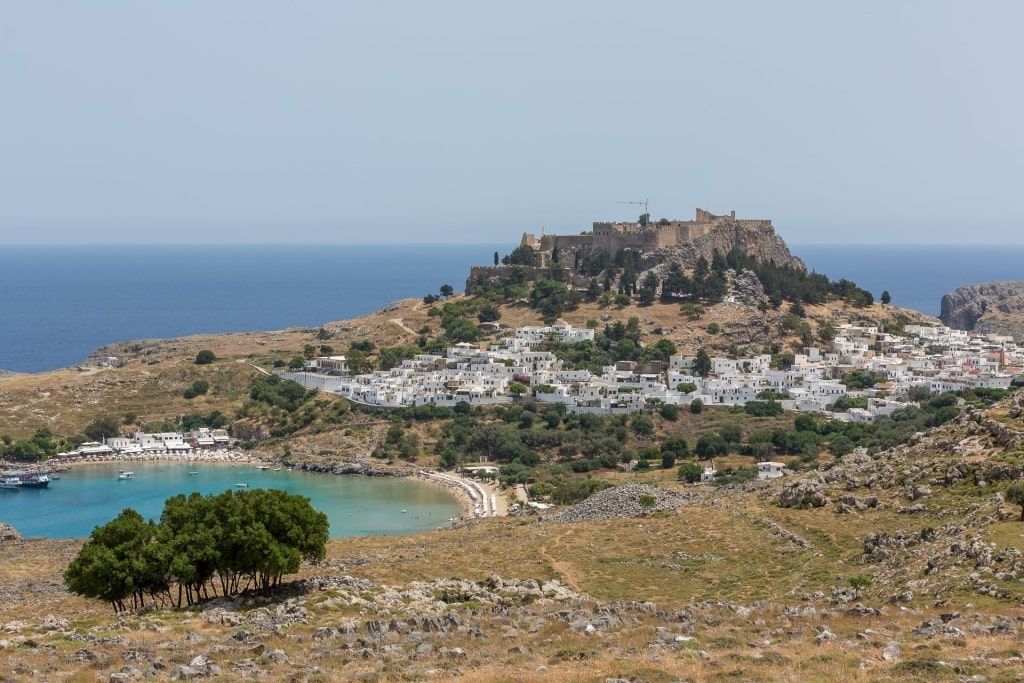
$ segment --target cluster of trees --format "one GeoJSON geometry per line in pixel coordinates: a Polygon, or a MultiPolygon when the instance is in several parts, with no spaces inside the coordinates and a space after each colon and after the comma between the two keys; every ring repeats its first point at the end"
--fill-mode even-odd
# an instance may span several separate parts
{"type": "Polygon", "coordinates": [[[0,456],[22,462],[37,462],[48,458],[63,450],[72,450],[86,440],[84,436],[72,437],[61,439],[56,438],[49,428],[40,428],[29,438],[16,440],[6,434],[0,437],[0,456]]]}
{"type": "MultiPolygon", "coordinates": [[[[634,296],[640,304],[652,303],[659,298],[664,302],[680,300],[720,300],[728,291],[728,270],[738,272],[745,269],[754,272],[764,288],[772,307],[779,308],[784,300],[814,304],[837,298],[859,306],[870,305],[874,300],[870,293],[845,278],[833,283],[823,275],[777,264],[734,250],[727,253],[714,252],[710,262],[702,256],[688,275],[678,263],[672,263],[663,279],[651,272],[638,281],[637,273],[641,268],[639,250],[621,250],[613,257],[602,251],[588,250],[577,254],[574,264],[575,271],[592,279],[587,293],[592,299],[607,297],[606,303],[619,303],[619,297],[624,296],[623,305],[628,304],[634,296]]],[[[892,299],[884,292],[885,304],[892,299]]]]}
{"type": "Polygon", "coordinates": [[[253,417],[269,422],[270,435],[276,437],[285,436],[311,424],[318,416],[317,407],[309,402],[317,395],[316,389],[307,389],[297,382],[284,379],[276,375],[254,377],[250,388],[249,399],[244,402],[237,412],[239,418],[253,417]]]}
{"type": "MultiPolygon", "coordinates": [[[[822,451],[826,450],[838,458],[861,446],[871,452],[887,449],[906,442],[916,433],[948,422],[958,414],[957,394],[950,392],[937,396],[926,396],[919,406],[910,405],[887,416],[880,416],[872,423],[825,420],[816,414],[801,413],[794,418],[791,429],[756,430],[745,436],[740,424],[733,422],[723,425],[717,433],[701,435],[694,448],[694,454],[702,460],[732,453],[750,456],[760,461],[777,456],[799,456],[806,465],[812,463],[822,451]]],[[[733,412],[756,417],[776,417],[782,414],[781,404],[773,400],[748,402],[745,406],[732,407],[733,412]]],[[[973,395],[976,400],[995,401],[1004,394],[996,389],[994,394],[983,396],[973,395]]]]}
{"type": "Polygon", "coordinates": [[[109,602],[115,611],[143,607],[148,601],[179,607],[218,595],[232,595],[250,589],[268,589],[279,585],[284,576],[298,571],[301,560],[317,561],[324,557],[329,528],[327,516],[313,509],[308,498],[276,490],[255,489],[204,496],[197,493],[167,499],[159,523],[146,520],[130,507],[109,523],[96,528],[64,573],[64,581],[72,593],[109,602]]]}

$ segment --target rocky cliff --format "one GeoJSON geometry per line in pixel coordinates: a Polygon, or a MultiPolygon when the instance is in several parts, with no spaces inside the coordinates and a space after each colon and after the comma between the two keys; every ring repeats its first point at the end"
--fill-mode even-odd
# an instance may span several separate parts
{"type": "MultiPolygon", "coordinates": [[[[775,231],[770,222],[765,221],[753,226],[725,218],[717,221],[715,226],[708,233],[679,244],[645,251],[641,254],[639,274],[652,269],[663,275],[668,263],[677,262],[687,269],[693,269],[701,255],[710,263],[715,252],[726,254],[735,251],[756,257],[759,261],[806,270],[806,266],[801,259],[791,253],[784,240],[775,231]]],[[[473,294],[479,284],[497,281],[510,272],[509,266],[472,266],[465,288],[466,294],[473,294]]],[[[591,254],[596,247],[589,244],[575,244],[560,249],[561,264],[577,263],[591,254]]],[[[582,289],[587,287],[590,277],[567,269],[556,277],[582,289]]],[[[551,267],[521,267],[522,275],[529,281],[552,276],[551,267]]],[[[551,264],[554,256],[551,250],[540,252],[539,263],[551,264]]]]}
{"type": "Polygon", "coordinates": [[[984,333],[1011,335],[1019,341],[1024,339],[1024,281],[1008,281],[975,284],[962,287],[942,297],[940,319],[948,327],[984,333]]]}
{"type": "Polygon", "coordinates": [[[806,271],[806,267],[801,259],[791,253],[785,241],[779,236],[771,225],[766,223],[753,228],[741,225],[738,221],[728,221],[716,226],[710,232],[691,241],[667,248],[659,249],[644,256],[643,267],[647,269],[662,263],[677,261],[687,268],[693,268],[701,256],[710,262],[715,252],[726,254],[734,250],[744,254],[753,255],[761,262],[772,262],[780,266],[789,266],[806,271]]]}

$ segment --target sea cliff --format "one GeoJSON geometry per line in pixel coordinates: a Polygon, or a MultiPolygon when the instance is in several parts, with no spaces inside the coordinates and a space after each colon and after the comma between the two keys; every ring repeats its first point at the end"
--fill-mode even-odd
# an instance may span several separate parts
{"type": "Polygon", "coordinates": [[[964,286],[944,295],[941,300],[940,318],[945,325],[952,328],[991,334],[1001,334],[1010,335],[1019,341],[1024,339],[1024,281],[1005,281],[981,283],[964,286]]]}

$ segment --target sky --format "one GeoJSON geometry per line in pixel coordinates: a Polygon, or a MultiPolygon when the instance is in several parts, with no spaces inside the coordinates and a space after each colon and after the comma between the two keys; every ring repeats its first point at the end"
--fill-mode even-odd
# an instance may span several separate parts
{"type": "Polygon", "coordinates": [[[695,208],[769,220],[789,243],[940,243],[1023,244],[1024,86],[1024,2],[926,0],[657,2],[491,2],[195,0],[170,2],[35,0],[0,4],[0,244],[419,243],[516,243],[523,232],[575,234],[602,220],[635,220],[645,199],[653,218],[691,219],[695,208]]]}

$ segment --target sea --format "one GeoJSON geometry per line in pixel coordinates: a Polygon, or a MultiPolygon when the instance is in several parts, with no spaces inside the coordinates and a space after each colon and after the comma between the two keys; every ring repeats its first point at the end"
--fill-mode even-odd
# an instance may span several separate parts
{"type": "MultiPolygon", "coordinates": [[[[79,364],[102,345],[126,340],[317,326],[370,313],[400,299],[438,293],[443,283],[462,290],[471,265],[485,265],[516,247],[510,244],[262,246],[0,246],[0,370],[35,373],[79,364]]],[[[81,468],[42,491],[0,492],[0,518],[28,536],[86,536],[94,526],[115,517],[124,507],[135,506],[147,517],[157,517],[167,495],[195,490],[214,492],[243,483],[279,487],[311,497],[315,506],[329,513],[332,537],[384,533],[409,533],[435,527],[457,512],[455,498],[424,483],[286,473],[250,473],[239,482],[240,471],[211,469],[194,476],[173,467],[151,471],[139,464],[138,479],[122,482],[101,466],[81,468]],[[426,489],[438,500],[417,508],[416,502],[426,489]]],[[[977,246],[792,244],[789,248],[814,272],[855,282],[878,298],[887,290],[894,304],[938,316],[942,295],[964,285],[987,281],[1024,280],[1024,246],[977,246]]]]}
{"type": "Polygon", "coordinates": [[[59,538],[87,537],[95,527],[112,519],[126,508],[136,509],[145,519],[159,520],[165,499],[179,493],[217,494],[227,490],[274,488],[309,497],[312,507],[328,515],[331,537],[408,534],[437,529],[461,514],[458,502],[444,487],[407,478],[385,477],[364,478],[282,470],[259,470],[256,464],[165,461],[92,463],[77,465],[44,488],[0,489],[0,521],[8,523],[25,536],[59,538]],[[130,478],[119,478],[119,472],[131,471],[130,478]]]}

